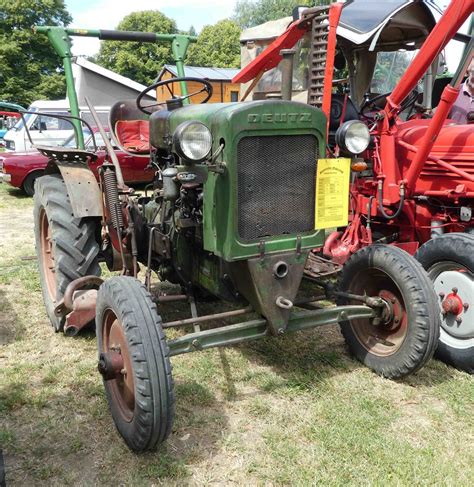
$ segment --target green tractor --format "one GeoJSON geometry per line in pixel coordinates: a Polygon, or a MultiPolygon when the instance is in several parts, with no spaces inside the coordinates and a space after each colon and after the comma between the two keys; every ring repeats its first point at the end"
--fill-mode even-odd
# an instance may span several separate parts
{"type": "Polygon", "coordinates": [[[186,83],[197,79],[181,78],[157,83],[147,88],[136,100],[120,101],[111,109],[110,125],[115,143],[128,152],[145,152],[141,143],[148,133],[149,148],[144,154],[156,172],[151,194],[139,194],[125,185],[110,143],[110,161],[102,166],[99,185],[86,164],[95,154],[80,147],[76,149],[38,148],[50,158],[47,174],[36,181],[35,202],[35,229],[40,275],[46,309],[54,329],[72,335],[95,320],[98,343],[98,369],[102,375],[110,410],[118,430],[131,450],[144,451],[162,443],[172,431],[174,400],[171,358],[181,354],[338,323],[354,356],[384,378],[401,378],[420,369],[433,354],[440,333],[437,300],[427,274],[411,256],[394,246],[376,245],[359,250],[341,268],[337,286],[333,275],[338,266],[319,259],[310,252],[324,245],[324,226],[348,213],[339,203],[348,197],[349,161],[342,159],[326,160],[326,117],[320,109],[299,103],[279,100],[215,104],[187,104],[189,98],[200,92],[212,93],[212,86],[203,79],[201,91],[174,96],[172,83],[186,83]],[[164,323],[159,310],[178,301],[188,301],[191,317],[164,323]],[[198,316],[196,302],[211,298],[228,304],[228,311],[198,316]],[[171,96],[164,104],[145,102],[144,95],[165,84],[171,96]],[[151,281],[154,272],[161,282],[175,283],[176,293],[157,292],[151,281]],[[101,262],[120,274],[103,281],[99,276],[101,262]],[[169,338],[167,331],[180,326],[184,331],[169,338]],[[304,280],[306,262],[311,261],[311,269],[304,280]],[[329,300],[338,304],[320,303],[329,300]]]}

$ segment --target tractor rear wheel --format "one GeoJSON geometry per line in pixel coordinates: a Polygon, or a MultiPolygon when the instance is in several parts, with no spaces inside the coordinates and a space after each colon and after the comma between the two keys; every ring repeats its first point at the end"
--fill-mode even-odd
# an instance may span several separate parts
{"type": "Polygon", "coordinates": [[[111,278],[103,283],[99,289],[96,308],[96,320],[99,356],[98,368],[103,377],[104,385],[109,406],[116,427],[130,449],[138,452],[149,450],[162,443],[170,435],[174,414],[174,395],[169,350],[156,306],[146,288],[136,278],[119,276],[111,278]]]}
{"type": "Polygon", "coordinates": [[[100,269],[98,260],[99,246],[95,238],[96,230],[96,222],[90,219],[75,219],[65,184],[59,173],[40,177],[36,180],[34,198],[34,225],[36,249],[38,259],[40,282],[44,301],[47,313],[53,327],[58,332],[63,330],[65,318],[56,316],[54,310],[61,299],[69,283],[78,278],[88,275],[100,276],[100,269]]]}
{"type": "Polygon", "coordinates": [[[441,324],[440,337],[436,357],[448,364],[472,374],[474,373],[474,236],[461,233],[448,233],[428,241],[420,247],[415,256],[427,271],[433,283],[441,313],[441,324]]]}
{"type": "MultiPolygon", "coordinates": [[[[426,272],[413,257],[398,248],[385,245],[373,245],[361,249],[350,258],[343,267],[340,283],[340,290],[347,293],[381,297],[385,303],[384,318],[378,323],[372,319],[358,319],[341,323],[341,331],[352,354],[360,361],[380,375],[392,379],[404,377],[420,369],[432,356],[435,350],[439,335],[439,314],[436,309],[436,298],[432,285],[426,272]]],[[[338,300],[338,304],[361,304],[345,298],[338,300]]]]}

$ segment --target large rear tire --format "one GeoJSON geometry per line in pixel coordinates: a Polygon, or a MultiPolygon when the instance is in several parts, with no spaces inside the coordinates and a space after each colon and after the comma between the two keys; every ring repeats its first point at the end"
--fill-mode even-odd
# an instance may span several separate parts
{"type": "Polygon", "coordinates": [[[129,448],[137,452],[153,449],[167,438],[171,431],[174,415],[174,397],[169,348],[161,324],[161,320],[150,294],[139,281],[131,277],[113,277],[102,284],[98,292],[96,311],[96,320],[99,356],[99,370],[103,376],[109,408],[116,426],[129,448]]]}
{"type": "Polygon", "coordinates": [[[75,219],[65,184],[59,173],[42,177],[36,180],[34,198],[34,228],[40,280],[44,302],[48,316],[54,329],[58,332],[63,330],[65,318],[56,316],[54,310],[64,293],[69,283],[75,279],[89,275],[100,276],[100,269],[98,260],[99,246],[96,240],[96,222],[90,219],[75,219]]]}
{"type": "Polygon", "coordinates": [[[440,337],[436,357],[448,364],[472,374],[474,373],[474,236],[461,233],[449,233],[435,238],[422,245],[415,255],[415,257],[427,271],[429,276],[433,282],[441,315],[441,324],[440,337]]]}
{"type": "MultiPolygon", "coordinates": [[[[435,350],[439,335],[439,314],[436,307],[436,297],[427,274],[415,259],[401,249],[385,245],[373,245],[361,249],[350,258],[343,267],[340,283],[340,291],[353,294],[382,297],[389,312],[385,322],[376,325],[372,319],[358,319],[341,323],[341,331],[352,354],[360,361],[380,375],[392,379],[402,378],[420,369],[432,356],[435,350]]],[[[361,304],[356,301],[350,301],[346,298],[338,300],[339,304],[361,304]]]]}

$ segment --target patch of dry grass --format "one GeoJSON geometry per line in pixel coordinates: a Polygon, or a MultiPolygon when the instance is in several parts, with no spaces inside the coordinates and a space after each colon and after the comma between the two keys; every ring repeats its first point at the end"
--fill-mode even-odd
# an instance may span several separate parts
{"type": "Polygon", "coordinates": [[[96,348],[94,336],[90,333],[74,339],[53,333],[43,309],[35,261],[24,257],[34,255],[31,199],[18,200],[15,193],[0,185],[0,445],[4,452],[8,485],[168,485],[226,483],[269,485],[291,484],[354,485],[471,485],[474,477],[474,389],[472,377],[434,361],[419,373],[403,382],[389,381],[376,376],[349,357],[336,326],[277,339],[270,339],[226,349],[191,354],[173,359],[177,401],[176,421],[170,439],[160,451],[137,456],[126,449],[116,432],[108,411],[100,378],[96,371],[96,348]]]}

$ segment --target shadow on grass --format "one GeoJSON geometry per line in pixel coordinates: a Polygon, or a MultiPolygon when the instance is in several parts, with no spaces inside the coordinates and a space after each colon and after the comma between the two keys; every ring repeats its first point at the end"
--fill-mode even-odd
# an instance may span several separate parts
{"type": "Polygon", "coordinates": [[[24,328],[20,325],[20,321],[17,317],[16,313],[13,310],[6,293],[0,288],[0,346],[6,345],[21,338],[24,332],[24,328]]]}

